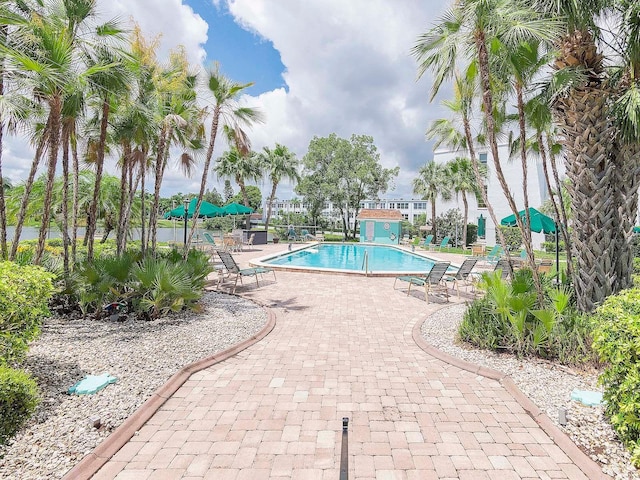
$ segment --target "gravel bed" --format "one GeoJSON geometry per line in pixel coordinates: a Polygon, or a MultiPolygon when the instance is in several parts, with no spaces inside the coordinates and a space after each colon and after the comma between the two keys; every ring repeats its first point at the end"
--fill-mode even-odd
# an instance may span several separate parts
{"type": "Polygon", "coordinates": [[[267,313],[257,305],[237,297],[207,291],[202,297],[202,312],[184,311],[150,322],[130,320],[122,323],[102,320],[51,318],[44,323],[41,337],[31,345],[25,367],[38,379],[42,400],[33,418],[9,445],[0,450],[0,478],[23,480],[60,478],[134,412],[162,385],[174,374],[186,365],[219,352],[258,333],[267,321],[267,313]],[[87,374],[99,375],[105,372],[118,378],[117,382],[92,395],[68,395],[67,389],[87,374]],[[91,426],[88,418],[99,416],[103,425],[98,429],[91,426]]]}
{"type": "Polygon", "coordinates": [[[472,363],[492,368],[509,375],[519,388],[566,433],[571,437],[574,442],[594,460],[600,464],[604,472],[619,480],[640,479],[640,472],[631,465],[629,453],[620,442],[616,434],[604,416],[602,407],[588,407],[570,399],[573,389],[603,391],[597,384],[597,372],[579,372],[567,367],[542,360],[530,359],[522,360],[510,354],[498,354],[490,351],[477,349],[461,342],[457,337],[457,329],[466,309],[466,305],[457,305],[437,311],[422,325],[422,334],[427,342],[444,352],[472,363]],[[559,424],[559,411],[562,407],[567,411],[567,424],[563,426],[559,424]]]}

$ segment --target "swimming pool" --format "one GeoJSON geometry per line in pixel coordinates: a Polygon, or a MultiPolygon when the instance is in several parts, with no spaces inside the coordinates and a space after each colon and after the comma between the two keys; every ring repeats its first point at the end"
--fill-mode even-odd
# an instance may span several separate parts
{"type": "Polygon", "coordinates": [[[423,274],[432,268],[434,260],[392,246],[378,245],[321,243],[294,251],[263,258],[254,263],[264,266],[295,270],[305,270],[376,275],[390,275],[411,273],[416,274],[423,274]]]}

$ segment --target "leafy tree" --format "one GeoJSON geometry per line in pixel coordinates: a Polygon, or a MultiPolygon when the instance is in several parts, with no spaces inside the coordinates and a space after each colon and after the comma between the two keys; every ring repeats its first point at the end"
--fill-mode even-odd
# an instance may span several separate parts
{"type": "Polygon", "coordinates": [[[348,226],[348,220],[352,214],[357,218],[361,202],[367,198],[375,198],[388,190],[394,177],[398,174],[400,168],[386,169],[379,162],[379,155],[371,136],[353,134],[349,140],[340,138],[334,133],[327,137],[315,137],[311,140],[308,151],[303,160],[303,180],[295,190],[302,195],[307,203],[318,205],[319,199],[333,202],[341,214],[343,226],[343,232],[346,237],[355,238],[357,228],[356,221],[351,232],[348,226]]]}
{"type": "Polygon", "coordinates": [[[229,203],[234,195],[230,180],[226,179],[225,178],[224,185],[224,193],[223,191],[224,197],[224,203],[229,203]]]}

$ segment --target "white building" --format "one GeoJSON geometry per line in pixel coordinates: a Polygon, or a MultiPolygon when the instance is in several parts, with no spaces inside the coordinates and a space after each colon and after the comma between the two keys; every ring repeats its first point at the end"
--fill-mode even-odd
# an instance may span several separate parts
{"type": "MultiPolygon", "coordinates": [[[[486,184],[489,201],[495,212],[498,222],[503,218],[513,213],[496,176],[491,152],[487,148],[478,147],[478,157],[481,162],[487,165],[488,177],[486,184]]],[[[502,169],[517,207],[519,211],[524,209],[523,178],[520,157],[510,160],[508,146],[504,144],[499,146],[499,152],[502,169]]],[[[547,185],[541,162],[528,162],[528,179],[527,186],[529,207],[538,208],[549,198],[547,185]]],[[[496,245],[496,228],[491,219],[486,208],[482,203],[482,199],[477,199],[472,194],[468,197],[469,211],[469,222],[477,224],[481,214],[486,222],[486,233],[485,238],[487,245],[496,245]]],[[[468,156],[465,151],[455,150],[439,149],[434,152],[434,161],[443,164],[458,157],[468,156]]],[[[437,200],[437,213],[439,214],[453,208],[463,209],[462,199],[453,197],[450,201],[437,200]]],[[[534,248],[539,249],[544,239],[544,233],[533,233],[533,240],[534,248]]],[[[559,161],[558,168],[564,173],[563,165],[559,161]]]]}

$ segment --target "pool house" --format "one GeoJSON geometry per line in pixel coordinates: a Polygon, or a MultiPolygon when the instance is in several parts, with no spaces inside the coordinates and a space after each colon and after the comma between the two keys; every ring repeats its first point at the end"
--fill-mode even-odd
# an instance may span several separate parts
{"type": "Polygon", "coordinates": [[[360,223],[360,242],[387,244],[399,244],[401,235],[401,223],[403,216],[399,210],[391,209],[362,209],[357,218],[360,223]]]}

